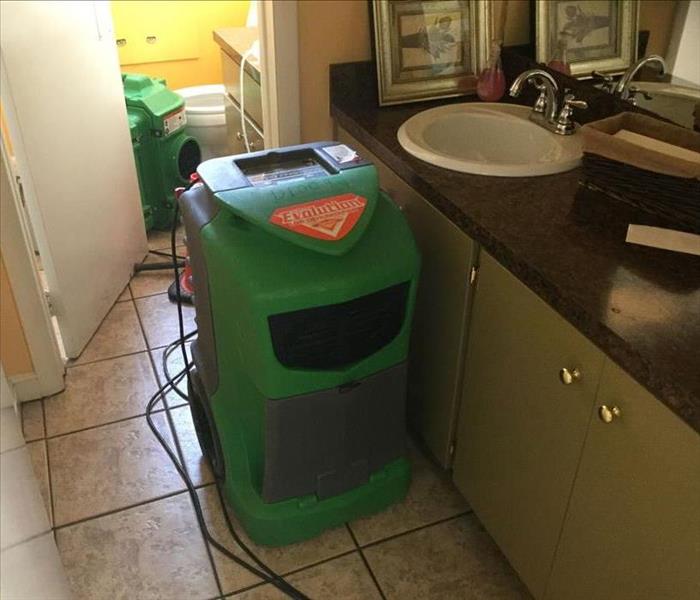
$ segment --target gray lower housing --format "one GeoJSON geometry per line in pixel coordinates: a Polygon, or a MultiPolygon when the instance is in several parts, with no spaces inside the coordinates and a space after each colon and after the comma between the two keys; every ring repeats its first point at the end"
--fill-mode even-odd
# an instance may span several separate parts
{"type": "Polygon", "coordinates": [[[392,461],[405,455],[406,435],[405,408],[406,386],[406,364],[405,362],[346,386],[277,400],[266,400],[265,466],[263,488],[264,502],[275,502],[294,497],[314,494],[321,499],[339,494],[367,482],[371,474],[379,470],[392,461]]]}

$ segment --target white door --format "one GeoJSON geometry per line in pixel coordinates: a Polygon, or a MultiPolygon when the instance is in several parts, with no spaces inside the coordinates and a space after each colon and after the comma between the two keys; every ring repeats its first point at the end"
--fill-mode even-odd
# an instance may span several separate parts
{"type": "Polygon", "coordinates": [[[78,356],[128,281],[134,264],[142,259],[147,249],[136,173],[108,2],[4,1],[0,3],[2,78],[2,102],[30,217],[36,237],[51,298],[67,356],[78,356]]]}

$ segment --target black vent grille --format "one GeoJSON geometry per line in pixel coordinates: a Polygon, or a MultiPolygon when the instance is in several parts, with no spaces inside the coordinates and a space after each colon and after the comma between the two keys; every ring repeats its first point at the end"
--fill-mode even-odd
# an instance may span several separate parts
{"type": "Polygon", "coordinates": [[[360,360],[376,352],[394,339],[401,329],[404,320],[409,287],[409,283],[405,282],[347,302],[278,314],[268,317],[274,352],[280,363],[292,368],[329,369],[344,366],[360,360]]]}

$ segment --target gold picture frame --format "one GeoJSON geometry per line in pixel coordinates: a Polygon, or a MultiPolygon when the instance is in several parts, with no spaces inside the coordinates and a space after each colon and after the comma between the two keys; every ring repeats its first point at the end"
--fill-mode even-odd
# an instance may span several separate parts
{"type": "Polygon", "coordinates": [[[377,69],[379,104],[383,106],[475,93],[478,76],[488,56],[491,9],[489,0],[433,0],[429,2],[416,0],[373,0],[372,9],[375,53],[377,69]]]}
{"type": "Polygon", "coordinates": [[[552,58],[559,39],[565,39],[567,43],[567,57],[572,76],[581,77],[590,76],[593,71],[612,75],[622,73],[636,61],[637,51],[638,17],[639,9],[637,0],[536,0],[536,61],[546,63],[552,58]]]}

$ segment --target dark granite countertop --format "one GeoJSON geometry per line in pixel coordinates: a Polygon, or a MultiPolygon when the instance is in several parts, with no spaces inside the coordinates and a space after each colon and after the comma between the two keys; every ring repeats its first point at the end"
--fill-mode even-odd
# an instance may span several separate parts
{"type": "MultiPolygon", "coordinates": [[[[463,174],[433,166],[409,155],[400,146],[396,136],[399,127],[409,116],[447,101],[438,101],[378,108],[375,69],[370,62],[331,65],[331,115],[343,127],[474,240],[688,424],[700,433],[700,257],[628,244],[623,241],[628,221],[625,206],[606,199],[575,200],[580,170],[551,176],[527,178],[501,178],[463,174]]],[[[620,111],[610,95],[579,90],[595,108],[587,120],[620,111]]],[[[505,68],[507,80],[522,69],[515,65],[505,68]]]]}

